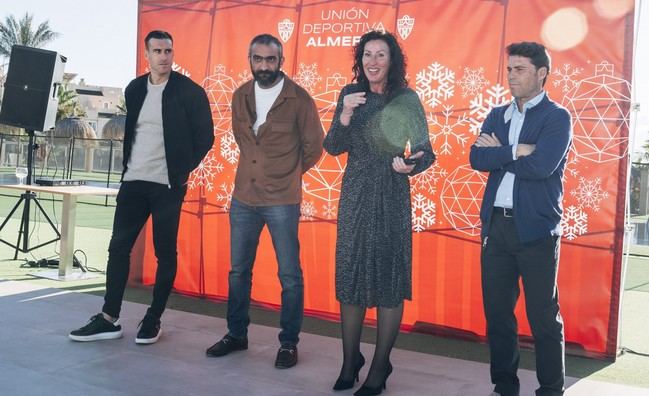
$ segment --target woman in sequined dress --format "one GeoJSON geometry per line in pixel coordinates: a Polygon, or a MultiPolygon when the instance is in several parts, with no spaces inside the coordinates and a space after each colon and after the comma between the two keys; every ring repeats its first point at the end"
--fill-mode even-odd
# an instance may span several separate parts
{"type": "Polygon", "coordinates": [[[333,122],[324,142],[324,148],[331,155],[348,154],[339,203],[336,251],[336,296],[340,303],[343,346],[343,363],[339,377],[334,386],[334,390],[351,389],[365,360],[359,349],[362,326],[367,308],[378,307],[376,348],[367,378],[355,395],[372,395],[381,393],[392,370],[389,357],[400,327],[403,311],[403,300],[411,298],[411,214],[409,177],[426,170],[435,159],[430,143],[425,115],[417,94],[407,86],[404,55],[394,36],[386,32],[372,31],[363,35],[354,50],[354,83],[344,87],[340,95],[333,122]],[[411,154],[407,160],[403,156],[409,144],[411,154]]]}

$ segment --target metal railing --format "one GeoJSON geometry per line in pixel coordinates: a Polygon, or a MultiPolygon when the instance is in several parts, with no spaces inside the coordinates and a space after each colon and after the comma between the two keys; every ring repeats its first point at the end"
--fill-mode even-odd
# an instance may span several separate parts
{"type": "MultiPolygon", "coordinates": [[[[47,136],[49,137],[37,137],[33,167],[33,174],[35,178],[44,177],[67,179],[81,179],[92,185],[108,187],[118,187],[122,171],[122,152],[123,145],[121,140],[103,139],[67,138],[47,136]]],[[[15,174],[15,167],[27,165],[28,135],[18,135],[0,134],[0,174],[3,180],[9,181],[15,174]]],[[[108,206],[109,197],[104,197],[103,205],[108,206]]]]}

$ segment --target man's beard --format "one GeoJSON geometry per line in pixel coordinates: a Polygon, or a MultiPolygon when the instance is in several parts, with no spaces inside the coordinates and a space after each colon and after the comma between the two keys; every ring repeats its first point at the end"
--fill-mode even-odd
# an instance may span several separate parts
{"type": "Polygon", "coordinates": [[[256,82],[262,87],[269,87],[276,81],[280,74],[280,69],[274,71],[270,70],[258,71],[253,71],[253,75],[256,82]]]}

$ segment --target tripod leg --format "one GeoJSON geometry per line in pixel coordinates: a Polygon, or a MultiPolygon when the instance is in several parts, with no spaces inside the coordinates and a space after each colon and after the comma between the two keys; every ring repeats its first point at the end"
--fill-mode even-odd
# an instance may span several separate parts
{"type": "Polygon", "coordinates": [[[60,240],[61,235],[58,229],[54,224],[46,212],[41,205],[39,201],[36,197],[31,198],[37,206],[41,213],[45,218],[50,225],[53,230],[57,235],[60,240]]]}
{"type": "Polygon", "coordinates": [[[30,195],[26,197],[25,202],[23,214],[24,219],[23,222],[23,243],[22,252],[29,252],[29,234],[30,218],[31,200],[35,196],[34,193],[30,193],[30,195]]]}
{"type": "Polygon", "coordinates": [[[30,204],[29,206],[30,197],[25,195],[24,202],[23,213],[21,219],[21,223],[19,229],[18,237],[15,248],[14,260],[17,260],[19,250],[25,252],[27,251],[27,247],[29,235],[29,216],[30,204]],[[20,248],[21,244],[21,238],[23,243],[23,249],[20,248]]]}
{"type": "Polygon", "coordinates": [[[10,219],[14,213],[18,208],[24,199],[24,198],[21,194],[21,198],[18,201],[14,206],[0,226],[0,229],[1,231],[10,219]]]}

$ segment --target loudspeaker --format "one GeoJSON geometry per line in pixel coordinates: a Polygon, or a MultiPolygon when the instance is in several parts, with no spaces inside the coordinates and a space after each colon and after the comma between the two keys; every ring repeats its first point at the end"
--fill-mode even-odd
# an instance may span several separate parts
{"type": "Polygon", "coordinates": [[[57,91],[60,84],[62,82],[66,58],[56,52],[19,45],[13,45],[10,60],[0,112],[0,123],[14,126],[34,131],[45,131],[54,127],[58,103],[57,91]]]}

